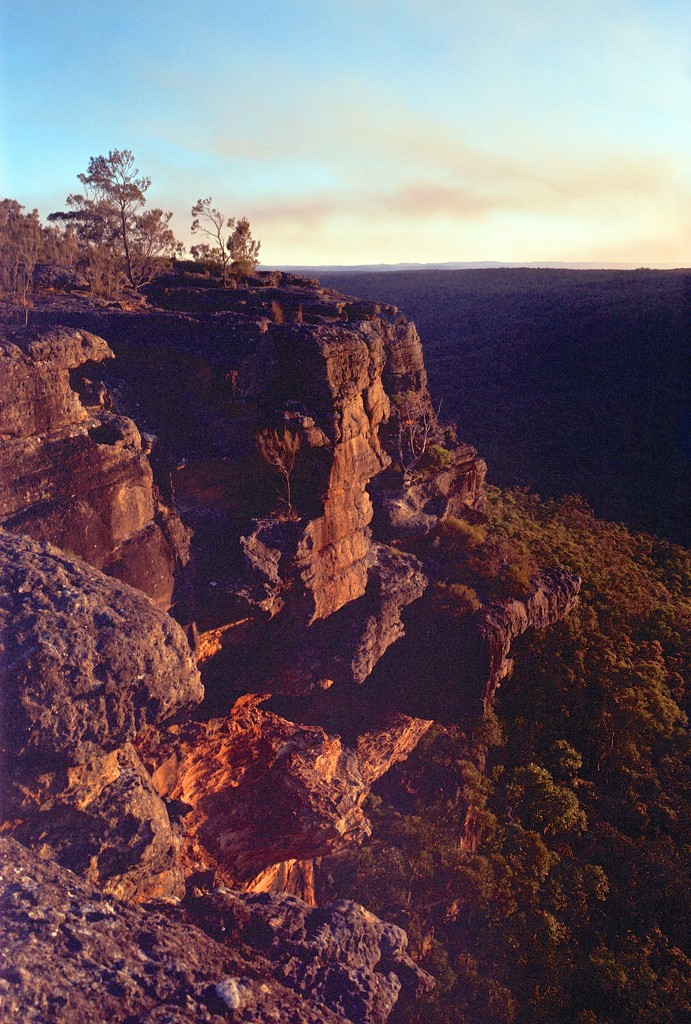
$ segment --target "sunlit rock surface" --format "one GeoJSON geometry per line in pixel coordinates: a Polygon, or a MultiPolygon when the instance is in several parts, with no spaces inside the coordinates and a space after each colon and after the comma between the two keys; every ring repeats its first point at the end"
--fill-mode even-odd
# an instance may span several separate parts
{"type": "Polygon", "coordinates": [[[0,526],[52,543],[142,590],[165,609],[172,605],[176,571],[187,561],[189,538],[175,515],[160,502],[153,486],[152,471],[140,432],[131,420],[112,411],[112,400],[100,381],[101,364],[114,356],[106,341],[84,330],[61,328],[8,333],[0,339],[0,526]]]}

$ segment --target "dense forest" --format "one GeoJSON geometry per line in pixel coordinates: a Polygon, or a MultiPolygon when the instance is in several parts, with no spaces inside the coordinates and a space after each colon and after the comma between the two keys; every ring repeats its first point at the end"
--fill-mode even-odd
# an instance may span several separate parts
{"type": "Polygon", "coordinates": [[[439,981],[431,1006],[399,1008],[397,1020],[459,1024],[676,1024],[691,1018],[687,880],[689,876],[687,753],[684,680],[689,678],[691,556],[681,547],[598,520],[580,497],[544,502],[524,491],[489,488],[489,529],[545,565],[558,563],[583,576],[580,606],[562,622],[544,632],[527,634],[517,651],[515,674],[501,686],[494,708],[467,735],[460,726],[435,726],[409,759],[381,783],[368,808],[375,825],[373,839],[356,854],[323,862],[320,873],[322,895],[351,897],[407,929],[417,955],[439,981]]]}
{"type": "Polygon", "coordinates": [[[431,391],[442,403],[442,417],[458,423],[460,438],[476,445],[489,464],[489,480],[500,486],[525,485],[548,498],[578,492],[590,502],[597,514],[687,545],[691,542],[691,379],[691,274],[687,271],[582,271],[519,269],[320,274],[320,280],[347,293],[393,303],[417,324],[424,344],[431,391]]]}

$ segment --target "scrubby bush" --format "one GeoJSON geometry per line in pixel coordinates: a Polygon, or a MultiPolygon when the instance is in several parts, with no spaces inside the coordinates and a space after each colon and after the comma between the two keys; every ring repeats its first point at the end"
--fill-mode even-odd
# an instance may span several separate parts
{"type": "Polygon", "coordinates": [[[437,532],[437,536],[441,544],[450,551],[462,552],[470,548],[476,548],[485,543],[487,536],[487,527],[483,524],[474,524],[464,519],[449,516],[440,526],[437,532]]]}
{"type": "Polygon", "coordinates": [[[436,608],[441,612],[448,613],[455,617],[460,617],[468,613],[476,611],[480,608],[480,601],[476,592],[473,588],[461,583],[438,583],[434,586],[432,600],[436,608]]]}
{"type": "Polygon", "coordinates": [[[453,463],[454,459],[453,453],[438,444],[429,444],[420,459],[416,467],[416,473],[423,475],[431,474],[446,468],[453,463]]]}

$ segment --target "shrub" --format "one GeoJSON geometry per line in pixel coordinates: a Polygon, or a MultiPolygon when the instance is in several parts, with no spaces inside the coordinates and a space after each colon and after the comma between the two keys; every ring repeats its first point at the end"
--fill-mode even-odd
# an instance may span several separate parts
{"type": "Polygon", "coordinates": [[[485,543],[487,536],[487,528],[481,524],[472,524],[466,520],[455,517],[448,517],[441,525],[438,532],[438,536],[443,544],[448,546],[453,550],[469,548],[476,548],[485,543]]]}
{"type": "Polygon", "coordinates": [[[440,471],[453,463],[454,457],[452,453],[437,443],[428,445],[419,462],[416,468],[418,473],[427,475],[440,471]]]}
{"type": "Polygon", "coordinates": [[[435,605],[440,611],[448,613],[455,617],[460,617],[468,613],[477,611],[480,607],[481,603],[476,592],[472,587],[459,583],[437,583],[434,588],[432,599],[435,605]]]}

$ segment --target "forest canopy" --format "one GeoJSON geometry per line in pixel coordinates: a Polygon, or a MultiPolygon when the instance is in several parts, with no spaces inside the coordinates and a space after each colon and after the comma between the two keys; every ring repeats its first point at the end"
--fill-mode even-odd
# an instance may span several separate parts
{"type": "Polygon", "coordinates": [[[374,838],[359,853],[322,864],[322,895],[354,898],[408,930],[415,951],[439,982],[431,1006],[401,1008],[397,1020],[462,1024],[675,1024],[691,1016],[691,964],[688,947],[688,774],[687,701],[691,632],[691,555],[668,542],[598,520],[580,497],[544,502],[524,491],[489,488],[489,525],[500,537],[521,539],[541,565],[560,564],[584,577],[579,606],[565,620],[545,631],[527,635],[518,646],[515,673],[501,687],[494,707],[468,736],[458,726],[435,727],[406,762],[379,784],[368,808],[374,820],[374,838]]]}

